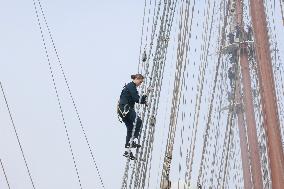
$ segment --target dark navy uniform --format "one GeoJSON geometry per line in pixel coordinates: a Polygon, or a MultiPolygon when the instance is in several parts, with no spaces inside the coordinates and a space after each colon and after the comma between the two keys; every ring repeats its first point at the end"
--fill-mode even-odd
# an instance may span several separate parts
{"type": "Polygon", "coordinates": [[[127,128],[127,133],[125,147],[129,146],[130,144],[129,143],[132,135],[132,131],[134,127],[134,123],[136,119],[136,115],[137,116],[137,120],[134,134],[134,138],[138,138],[139,136],[142,124],[142,121],[135,111],[134,108],[135,103],[145,104],[147,96],[143,95],[140,99],[140,97],[138,93],[136,85],[134,82],[130,82],[124,87],[121,93],[118,107],[119,107],[118,113],[122,120],[125,124],[127,128]],[[122,114],[123,112],[127,112],[127,114],[122,114]]]}

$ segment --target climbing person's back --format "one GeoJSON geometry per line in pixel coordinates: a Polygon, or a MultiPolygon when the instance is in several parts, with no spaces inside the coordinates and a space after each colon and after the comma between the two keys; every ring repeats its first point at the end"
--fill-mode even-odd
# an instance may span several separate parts
{"type": "MultiPolygon", "coordinates": [[[[130,106],[128,107],[134,108],[135,103],[139,103],[140,99],[140,97],[137,90],[136,85],[133,81],[124,86],[124,87],[122,91],[120,97],[120,101],[118,102],[122,105],[124,105],[128,104],[130,106]]],[[[146,96],[142,96],[141,99],[141,104],[144,104],[146,99],[146,96]]]]}

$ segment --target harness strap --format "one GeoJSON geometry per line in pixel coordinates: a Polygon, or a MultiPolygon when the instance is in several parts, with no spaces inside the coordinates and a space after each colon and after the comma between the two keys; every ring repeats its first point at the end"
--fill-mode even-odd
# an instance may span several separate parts
{"type": "Polygon", "coordinates": [[[120,108],[119,106],[119,102],[118,100],[117,108],[118,118],[121,123],[122,123],[121,117],[122,116],[123,118],[126,117],[127,113],[128,114],[130,110],[130,108],[128,104],[124,105],[123,110],[123,112],[120,108]],[[121,113],[121,116],[120,115],[121,113]]]}

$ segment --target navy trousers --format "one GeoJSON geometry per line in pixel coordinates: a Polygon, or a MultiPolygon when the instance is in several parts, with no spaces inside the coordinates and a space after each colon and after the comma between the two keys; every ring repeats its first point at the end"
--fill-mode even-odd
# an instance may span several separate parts
{"type": "Polygon", "coordinates": [[[125,123],[127,130],[126,140],[125,147],[129,144],[132,134],[135,122],[136,121],[136,126],[135,129],[134,134],[134,138],[138,138],[140,134],[142,124],[142,120],[141,119],[137,114],[134,109],[131,108],[128,113],[125,117],[122,117],[122,121],[125,123]],[[137,116],[137,120],[136,120],[136,116],[137,116]]]}

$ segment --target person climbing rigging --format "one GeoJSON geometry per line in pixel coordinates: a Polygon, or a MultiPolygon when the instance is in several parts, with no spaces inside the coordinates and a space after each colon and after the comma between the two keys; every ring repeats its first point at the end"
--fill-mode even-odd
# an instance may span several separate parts
{"type": "Polygon", "coordinates": [[[242,37],[242,33],[241,29],[239,25],[237,25],[236,27],[235,25],[236,34],[236,38],[240,39],[238,40],[240,41],[242,37]]]}
{"type": "Polygon", "coordinates": [[[235,67],[234,63],[228,70],[228,78],[230,79],[230,83],[231,89],[234,89],[236,77],[235,67]]]}
{"type": "Polygon", "coordinates": [[[235,38],[234,40],[235,36],[233,32],[230,32],[228,35],[230,45],[231,44],[233,44],[235,40],[235,38]]]}
{"type": "Polygon", "coordinates": [[[247,39],[248,41],[252,41],[253,39],[253,30],[251,26],[249,24],[247,27],[247,39]]]}
{"type": "MultiPolygon", "coordinates": [[[[131,75],[131,77],[132,81],[124,86],[124,87],[120,95],[120,97],[118,105],[118,114],[119,116],[125,124],[127,129],[125,148],[140,148],[141,146],[138,142],[138,138],[140,134],[142,124],[142,120],[141,119],[137,114],[134,109],[135,103],[144,104],[146,104],[147,96],[145,94],[141,96],[140,97],[136,88],[142,84],[144,80],[144,76],[140,74],[134,74],[136,75],[131,75]],[[132,144],[130,144],[130,141],[132,136],[133,128],[134,130],[135,128],[133,137],[134,137],[132,144]]],[[[130,154],[127,149],[123,155],[126,157],[130,157],[130,159],[134,160],[135,158],[130,150],[130,154]]]]}

